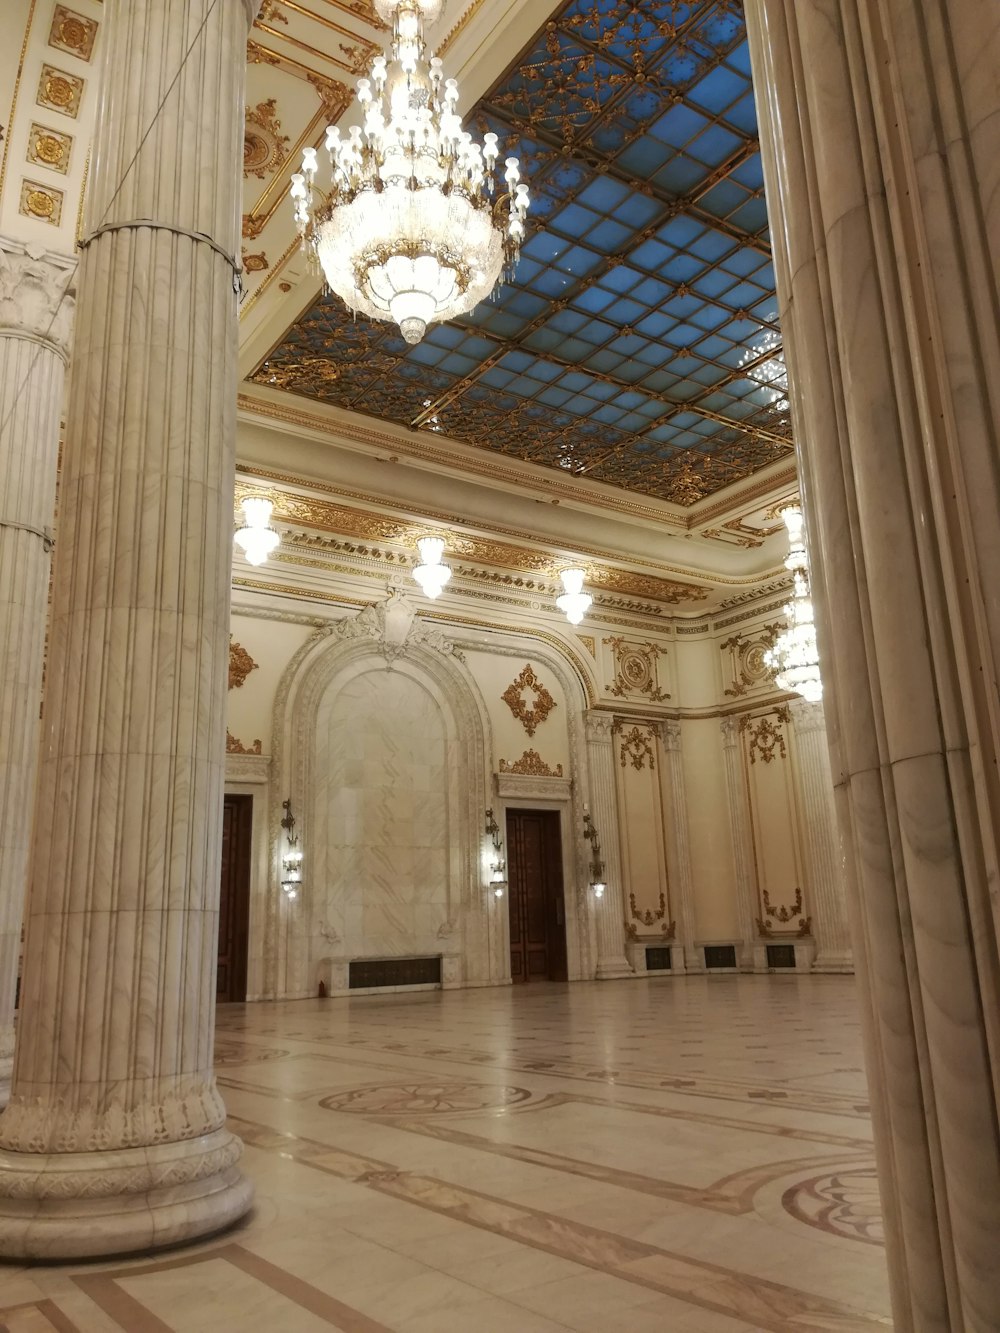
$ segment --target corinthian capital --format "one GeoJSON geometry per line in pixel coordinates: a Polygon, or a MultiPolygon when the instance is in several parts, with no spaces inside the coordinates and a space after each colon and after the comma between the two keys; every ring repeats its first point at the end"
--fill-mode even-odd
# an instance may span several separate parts
{"type": "Polygon", "coordinates": [[[585,730],[587,741],[593,743],[611,743],[613,732],[614,718],[612,713],[592,709],[584,712],[585,730]]]}
{"type": "Polygon", "coordinates": [[[64,358],[68,356],[73,317],[75,260],[0,237],[0,332],[20,334],[36,338],[50,345],[64,358]]]}

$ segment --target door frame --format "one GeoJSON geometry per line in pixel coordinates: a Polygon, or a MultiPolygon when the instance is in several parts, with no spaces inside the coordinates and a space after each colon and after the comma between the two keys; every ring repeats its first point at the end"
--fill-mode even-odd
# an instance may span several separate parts
{"type": "MultiPolygon", "coordinates": [[[[264,775],[259,780],[241,781],[227,780],[224,785],[225,795],[248,795],[252,797],[250,867],[250,896],[248,934],[247,1001],[263,1000],[263,969],[265,942],[266,896],[269,877],[269,834],[268,830],[269,786],[265,768],[264,775]]],[[[221,835],[221,813],[220,809],[220,839],[221,835]]]]}
{"type": "MultiPolygon", "coordinates": [[[[578,876],[578,858],[573,820],[573,802],[568,789],[565,797],[535,796],[526,791],[517,795],[498,796],[496,818],[502,829],[506,830],[506,816],[508,810],[558,811],[562,858],[562,871],[567,957],[567,976],[569,981],[591,979],[583,966],[584,940],[593,928],[583,911],[578,876]]],[[[510,982],[509,904],[504,909],[505,980],[510,982]]]]}

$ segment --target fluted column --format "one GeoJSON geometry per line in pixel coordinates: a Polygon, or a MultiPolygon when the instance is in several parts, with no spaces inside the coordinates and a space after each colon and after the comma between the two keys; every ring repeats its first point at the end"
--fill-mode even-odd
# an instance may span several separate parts
{"type": "Polygon", "coordinates": [[[72,283],[77,261],[26,247],[21,243],[0,236],[0,1106],[7,1101],[14,1044],[13,1018],[38,748],[38,728],[59,433],[73,309],[72,283]]]}
{"type": "Polygon", "coordinates": [[[666,759],[668,789],[666,794],[668,879],[677,904],[679,935],[679,943],[683,950],[685,970],[689,972],[703,971],[702,959],[694,946],[695,918],[693,897],[694,896],[681,742],[681,723],[675,720],[668,720],[661,727],[662,744],[666,759]]]}
{"type": "Polygon", "coordinates": [[[728,809],[734,862],[738,929],[740,933],[737,964],[742,970],[754,970],[755,920],[758,912],[749,800],[743,767],[739,720],[735,715],[721,718],[728,809]]]}
{"type": "Polygon", "coordinates": [[[820,973],[853,973],[854,967],[847,911],[843,856],[836,827],[836,814],[823,703],[797,699],[789,705],[796,742],[797,771],[808,873],[808,907],[812,920],[812,935],[816,942],[817,952],[811,970],[820,973]]]}
{"type": "Polygon", "coordinates": [[[811,556],[828,730],[848,881],[896,1327],[909,1333],[995,1333],[1000,1324],[1000,953],[997,906],[1000,761],[1000,486],[998,428],[1000,261],[1000,88],[1000,9],[982,0],[746,0],[783,335],[811,556]]]}
{"type": "Polygon", "coordinates": [[[242,1145],[229,1133],[212,1069],[231,552],[236,376],[235,255],[238,251],[245,44],[251,12],[246,0],[117,0],[104,19],[105,63],[78,297],[60,503],[41,769],[29,897],[20,1025],[9,1107],[0,1119],[0,1252],[6,1257],[64,1257],[153,1248],[212,1232],[246,1212],[252,1192],[236,1167],[242,1145]]]}
{"type": "Polygon", "coordinates": [[[606,888],[602,898],[594,902],[598,957],[596,973],[598,979],[620,978],[635,975],[624,952],[625,926],[619,823],[614,765],[613,720],[612,714],[589,709],[584,715],[587,744],[592,819],[598,832],[605,869],[606,888]]]}

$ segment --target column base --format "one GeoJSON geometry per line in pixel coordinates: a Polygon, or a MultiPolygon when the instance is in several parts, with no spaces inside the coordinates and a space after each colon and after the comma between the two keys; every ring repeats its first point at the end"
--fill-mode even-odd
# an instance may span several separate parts
{"type": "Polygon", "coordinates": [[[637,975],[625,956],[617,958],[602,959],[598,961],[596,972],[596,980],[614,979],[633,978],[637,975]]]}
{"type": "Polygon", "coordinates": [[[152,1250],[198,1239],[223,1229],[244,1215],[252,1205],[253,1187],[237,1168],[243,1144],[225,1128],[200,1138],[141,1148],[61,1154],[37,1154],[0,1151],[0,1253],[7,1259],[59,1260],[106,1256],[152,1250]]]}

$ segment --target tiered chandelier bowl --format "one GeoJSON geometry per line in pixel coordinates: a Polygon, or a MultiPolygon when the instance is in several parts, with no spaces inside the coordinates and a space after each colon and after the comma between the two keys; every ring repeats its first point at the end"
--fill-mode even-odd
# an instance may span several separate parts
{"type": "Polygon", "coordinates": [[[789,551],[784,564],[793,576],[793,596],[784,608],[787,624],[765,655],[765,664],[774,671],[776,684],[781,688],[799,695],[810,702],[819,702],[823,695],[808,569],[808,558],[805,545],[803,513],[797,506],[788,506],[782,514],[789,537],[789,551]]]}
{"type": "Polygon", "coordinates": [[[505,266],[510,272],[519,255],[529,197],[515,157],[505,159],[505,192],[499,192],[495,173],[499,152],[496,133],[485,133],[482,147],[464,130],[456,110],[459,93],[456,80],[444,77],[440,58],[428,59],[422,26],[437,19],[442,0],[375,0],[376,11],[393,29],[390,57],[376,56],[368,75],[356,84],[362,119],[344,138],[335,125],[325,132],[332,173],[328,191],[316,190],[317,151],[304,149],[302,171],[291,177],[295,216],[305,247],[316,256],[330,288],[352,309],[372,318],[396,322],[407,343],[419,343],[429,324],[467,313],[493,291],[505,266]]]}

